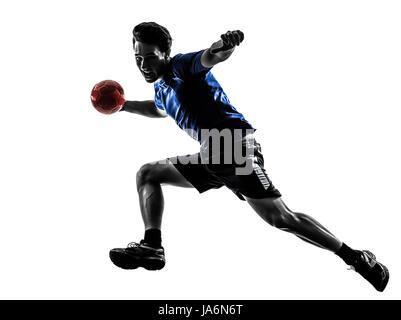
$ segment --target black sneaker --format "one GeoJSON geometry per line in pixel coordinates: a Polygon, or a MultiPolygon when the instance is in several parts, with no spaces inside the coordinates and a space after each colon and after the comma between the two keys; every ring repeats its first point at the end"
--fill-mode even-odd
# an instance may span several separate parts
{"type": "Polygon", "coordinates": [[[153,247],[141,240],[140,244],[133,242],[128,244],[127,248],[117,248],[110,250],[109,256],[112,262],[117,266],[124,269],[135,269],[139,267],[142,267],[148,270],[159,270],[163,268],[165,263],[164,247],[156,248],[153,247]]]}
{"type": "Polygon", "coordinates": [[[350,267],[357,272],[363,277],[371,284],[375,287],[375,289],[381,292],[384,290],[389,280],[389,272],[387,268],[382,264],[377,261],[375,255],[371,252],[364,249],[361,253],[360,258],[356,260],[356,262],[350,267]]]}

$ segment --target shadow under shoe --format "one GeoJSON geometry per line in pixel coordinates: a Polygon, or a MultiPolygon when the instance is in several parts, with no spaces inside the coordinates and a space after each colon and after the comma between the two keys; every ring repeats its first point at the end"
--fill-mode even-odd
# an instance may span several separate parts
{"type": "Polygon", "coordinates": [[[135,269],[139,267],[142,267],[148,270],[158,270],[162,269],[165,265],[164,247],[156,248],[153,247],[141,240],[139,244],[134,242],[128,244],[127,248],[117,248],[110,250],[109,256],[112,262],[117,266],[124,269],[135,269]]]}

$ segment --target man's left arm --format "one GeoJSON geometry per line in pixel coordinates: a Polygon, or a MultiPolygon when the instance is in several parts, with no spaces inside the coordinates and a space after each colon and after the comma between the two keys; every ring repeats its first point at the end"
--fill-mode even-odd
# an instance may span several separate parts
{"type": "Polygon", "coordinates": [[[203,67],[207,68],[211,68],[215,65],[229,58],[234,50],[235,46],[238,46],[244,39],[244,34],[239,30],[234,31],[229,31],[222,35],[220,40],[212,44],[212,46],[203,52],[200,60],[203,67]]]}

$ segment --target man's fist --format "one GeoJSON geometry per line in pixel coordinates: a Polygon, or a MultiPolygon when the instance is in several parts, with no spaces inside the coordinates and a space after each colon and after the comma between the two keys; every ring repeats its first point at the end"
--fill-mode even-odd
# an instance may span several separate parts
{"type": "Polygon", "coordinates": [[[221,35],[221,40],[220,40],[212,45],[211,49],[211,53],[213,54],[218,52],[223,51],[229,50],[240,44],[244,39],[244,34],[243,32],[239,30],[234,30],[236,31],[229,31],[224,34],[221,35]]]}

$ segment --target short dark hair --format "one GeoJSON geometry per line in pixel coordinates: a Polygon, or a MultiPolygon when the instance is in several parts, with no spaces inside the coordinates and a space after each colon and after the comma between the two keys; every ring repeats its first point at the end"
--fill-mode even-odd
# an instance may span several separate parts
{"type": "Polygon", "coordinates": [[[164,27],[154,22],[143,22],[134,27],[133,32],[133,44],[134,46],[136,41],[154,45],[157,45],[161,51],[169,55],[171,50],[172,39],[170,34],[168,30],[164,27]]]}

